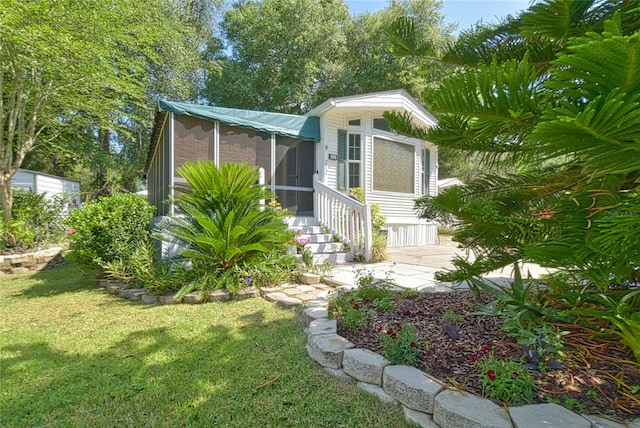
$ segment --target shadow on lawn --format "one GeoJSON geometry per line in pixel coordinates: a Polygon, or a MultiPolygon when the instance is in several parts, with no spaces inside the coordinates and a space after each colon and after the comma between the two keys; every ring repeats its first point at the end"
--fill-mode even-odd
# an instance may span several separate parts
{"type": "MultiPolygon", "coordinates": [[[[0,398],[0,426],[183,426],[305,426],[374,426],[385,413],[378,403],[362,409],[353,405],[353,386],[340,384],[321,370],[308,358],[304,349],[305,338],[293,318],[264,321],[267,317],[261,309],[240,317],[233,330],[217,325],[193,328],[191,324],[182,324],[180,316],[173,317],[171,326],[131,332],[105,350],[92,354],[62,352],[46,343],[7,346],[2,349],[3,394],[0,398]]],[[[398,414],[396,423],[385,422],[385,426],[406,426],[398,414]]]]}
{"type": "Polygon", "coordinates": [[[3,276],[3,282],[9,285],[13,282],[29,281],[35,283],[31,286],[20,293],[11,295],[11,297],[21,298],[19,297],[32,298],[52,296],[67,293],[73,293],[90,289],[86,286],[90,284],[94,289],[96,270],[82,266],[74,260],[68,260],[62,265],[49,270],[30,273],[3,276]]]}

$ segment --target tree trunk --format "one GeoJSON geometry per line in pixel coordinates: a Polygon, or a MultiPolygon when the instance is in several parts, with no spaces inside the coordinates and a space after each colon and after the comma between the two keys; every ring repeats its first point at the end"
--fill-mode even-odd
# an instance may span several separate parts
{"type": "Polygon", "coordinates": [[[106,165],[106,158],[110,152],[110,134],[109,130],[102,128],[99,131],[98,141],[100,149],[104,154],[102,159],[99,162],[97,177],[97,195],[105,195],[109,193],[105,187],[106,183],[107,168],[106,165]]]}
{"type": "Polygon", "coordinates": [[[12,198],[11,180],[12,174],[3,171],[0,175],[0,209],[2,212],[2,219],[4,223],[8,222],[12,220],[12,211],[11,213],[13,199],[12,198]]]}

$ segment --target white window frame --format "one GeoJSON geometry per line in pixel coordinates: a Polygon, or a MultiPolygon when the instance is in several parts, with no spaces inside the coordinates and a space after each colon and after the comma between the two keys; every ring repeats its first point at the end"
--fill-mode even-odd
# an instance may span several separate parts
{"type": "Polygon", "coordinates": [[[363,164],[362,160],[364,153],[363,125],[364,119],[361,117],[348,117],[345,121],[347,132],[347,180],[348,188],[363,187],[363,164]],[[359,159],[354,159],[351,157],[352,137],[357,135],[359,138],[359,159]],[[358,182],[355,186],[351,182],[351,170],[350,166],[353,164],[359,164],[358,178],[358,182]],[[349,125],[349,121],[359,120],[361,125],[349,125]]]}

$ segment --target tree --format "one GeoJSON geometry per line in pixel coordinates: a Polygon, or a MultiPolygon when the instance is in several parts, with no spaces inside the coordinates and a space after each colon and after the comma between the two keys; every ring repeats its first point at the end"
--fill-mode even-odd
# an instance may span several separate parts
{"type": "Polygon", "coordinates": [[[188,4],[176,0],[156,1],[115,0],[110,2],[98,0],[47,0],[33,1],[1,0],[0,24],[0,90],[2,94],[0,124],[0,198],[4,221],[10,220],[12,200],[10,181],[28,154],[40,149],[44,151],[76,139],[74,135],[88,134],[93,141],[101,141],[103,151],[111,152],[115,134],[125,135],[127,126],[122,124],[134,121],[147,124],[150,114],[148,94],[160,95],[157,89],[171,74],[190,69],[200,51],[184,48],[198,41],[179,12],[188,4]]]}
{"type": "Polygon", "coordinates": [[[429,100],[427,89],[433,90],[448,69],[433,61],[428,62],[416,57],[400,57],[392,52],[391,38],[386,29],[400,16],[410,16],[424,38],[432,41],[434,45],[443,47],[454,41],[452,34],[453,26],[444,24],[440,10],[442,3],[436,0],[403,0],[391,2],[387,8],[373,13],[366,13],[353,17],[345,28],[345,33],[347,48],[340,62],[340,72],[333,81],[326,81],[318,89],[315,97],[315,105],[332,97],[343,96],[403,88],[428,106],[429,100]]]}
{"type": "Polygon", "coordinates": [[[221,24],[224,38],[230,53],[221,57],[209,70],[205,95],[211,103],[229,107],[264,110],[270,109],[288,113],[300,113],[308,109],[314,92],[324,81],[333,79],[339,67],[339,60],[346,48],[343,28],[349,21],[348,9],[341,0],[266,0],[236,3],[232,9],[227,11],[221,24]]]}
{"type": "Polygon", "coordinates": [[[441,78],[444,67],[415,58],[399,58],[390,51],[390,39],[385,30],[396,17],[407,14],[414,17],[424,35],[436,45],[444,45],[452,41],[451,28],[444,25],[439,10],[442,4],[436,0],[393,1],[386,9],[373,13],[367,13],[351,18],[342,0],[312,0],[266,0],[239,3],[226,13],[222,25],[222,40],[226,41],[228,54],[213,54],[204,95],[211,103],[228,107],[278,111],[290,113],[303,113],[329,98],[393,89],[401,87],[418,97],[441,78]]]}
{"type": "MultiPolygon", "coordinates": [[[[462,223],[456,239],[480,255],[475,263],[458,260],[458,274],[449,275],[449,279],[469,277],[520,261],[527,260],[575,272],[604,292],[611,284],[637,279],[640,256],[640,146],[640,80],[634,63],[640,55],[640,21],[637,3],[626,1],[588,1],[546,0],[537,3],[520,16],[493,27],[479,27],[463,33],[455,45],[440,54],[441,60],[456,67],[454,74],[445,79],[431,106],[440,118],[439,127],[429,131],[413,128],[406,118],[388,115],[394,126],[403,132],[420,136],[441,146],[478,154],[488,163],[500,168],[498,173],[486,174],[462,188],[454,188],[435,198],[417,202],[426,214],[455,215],[462,223]]],[[[394,29],[398,43],[408,53],[436,57],[433,47],[417,42],[410,20],[400,20],[394,29]]]]}

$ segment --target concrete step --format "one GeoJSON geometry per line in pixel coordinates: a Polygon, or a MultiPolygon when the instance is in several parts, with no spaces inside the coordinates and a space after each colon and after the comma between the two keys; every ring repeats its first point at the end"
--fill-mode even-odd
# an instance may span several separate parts
{"type": "Polygon", "coordinates": [[[305,249],[309,250],[315,254],[331,253],[344,252],[344,244],[341,242],[321,242],[315,243],[311,243],[305,244],[305,249]]]}
{"type": "Polygon", "coordinates": [[[333,242],[333,236],[334,235],[321,233],[317,234],[302,234],[297,237],[302,238],[309,239],[309,243],[328,243],[333,242]]]}
{"type": "Polygon", "coordinates": [[[290,217],[285,220],[289,227],[294,229],[299,228],[306,226],[316,226],[317,223],[314,217],[290,217]]]}
{"type": "Polygon", "coordinates": [[[325,233],[325,229],[319,226],[300,226],[302,227],[291,228],[294,230],[299,233],[308,235],[317,234],[323,234],[325,233]]]}
{"type": "Polygon", "coordinates": [[[353,262],[354,258],[352,254],[347,252],[341,252],[337,253],[333,253],[315,254],[313,256],[314,264],[319,265],[324,264],[325,260],[331,265],[348,263],[353,262]]]}

